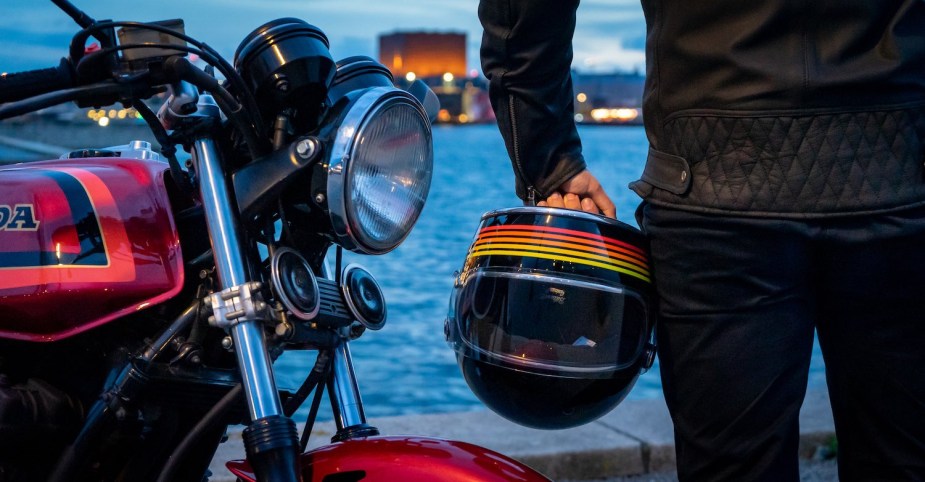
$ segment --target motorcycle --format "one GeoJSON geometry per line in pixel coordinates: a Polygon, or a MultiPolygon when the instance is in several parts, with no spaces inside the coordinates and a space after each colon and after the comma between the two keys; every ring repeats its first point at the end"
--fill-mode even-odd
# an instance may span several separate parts
{"type": "Polygon", "coordinates": [[[392,481],[436,480],[537,481],[549,479],[508,457],[468,443],[424,437],[382,436],[366,420],[349,348],[350,342],[385,325],[387,311],[383,293],[372,274],[357,264],[342,267],[342,249],[369,255],[385,255],[405,239],[421,212],[430,186],[433,157],[431,123],[439,105],[433,92],[420,80],[404,90],[395,87],[388,69],[367,56],[333,61],[324,31],[297,18],[283,18],[264,24],[244,37],[231,64],[210,47],[185,33],[182,19],[147,23],[94,20],[66,0],[52,0],[82,28],[73,36],[68,55],[54,68],[0,75],[0,120],[71,101],[86,109],[119,104],[138,113],[161,147],[158,153],[145,141],[73,151],[59,159],[7,165],[0,172],[0,480],[207,480],[210,461],[230,426],[244,423],[245,458],[226,465],[242,481],[392,481]],[[318,355],[299,390],[279,390],[273,378],[273,362],[287,350],[314,350],[318,355]],[[337,429],[331,444],[306,452],[307,441],[326,390],[337,429]],[[308,416],[301,437],[292,415],[308,402],[308,416]],[[146,102],[161,102],[156,113],[146,102]]]}

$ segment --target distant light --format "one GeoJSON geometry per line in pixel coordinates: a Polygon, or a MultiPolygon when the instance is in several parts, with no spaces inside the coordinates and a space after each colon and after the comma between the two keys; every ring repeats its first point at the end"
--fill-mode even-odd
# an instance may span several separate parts
{"type": "Polygon", "coordinates": [[[112,119],[116,117],[116,110],[114,109],[110,109],[107,114],[108,117],[112,119]]]}
{"type": "Polygon", "coordinates": [[[405,79],[410,82],[413,82],[416,78],[416,74],[413,72],[409,72],[405,75],[405,79]]]}
{"type": "Polygon", "coordinates": [[[611,114],[616,118],[620,120],[627,121],[635,119],[638,115],[638,111],[636,109],[626,108],[616,109],[616,112],[611,114]]]}
{"type": "Polygon", "coordinates": [[[595,121],[611,122],[609,121],[626,122],[636,119],[639,115],[639,110],[634,108],[615,108],[611,109],[603,108],[598,109],[593,109],[590,114],[595,121]]]}
{"type": "Polygon", "coordinates": [[[587,98],[587,95],[584,93],[580,93],[578,94],[577,94],[576,98],[580,103],[586,102],[587,98]]]}
{"type": "Polygon", "coordinates": [[[451,115],[447,109],[440,109],[438,113],[437,119],[442,122],[447,122],[451,119],[451,115]]]}
{"type": "Polygon", "coordinates": [[[118,118],[121,119],[125,119],[127,113],[125,109],[120,109],[117,114],[118,118]]]}
{"type": "Polygon", "coordinates": [[[575,114],[574,119],[577,122],[583,122],[584,118],[585,117],[581,114],[575,114]]]}
{"type": "Polygon", "coordinates": [[[467,115],[465,114],[460,114],[458,117],[458,121],[461,123],[467,123],[468,121],[469,120],[467,115]]]}
{"type": "Polygon", "coordinates": [[[473,78],[478,77],[478,70],[474,69],[473,69],[469,71],[469,76],[473,78]]]}
{"type": "Polygon", "coordinates": [[[96,111],[92,109],[87,111],[87,117],[91,119],[96,120],[96,111]]]}
{"type": "Polygon", "coordinates": [[[109,125],[110,121],[111,120],[107,117],[102,116],[98,118],[98,123],[101,127],[105,127],[109,125]]]}
{"type": "Polygon", "coordinates": [[[452,73],[446,72],[448,73],[444,73],[442,77],[444,82],[452,82],[454,79],[454,77],[452,73]]]}

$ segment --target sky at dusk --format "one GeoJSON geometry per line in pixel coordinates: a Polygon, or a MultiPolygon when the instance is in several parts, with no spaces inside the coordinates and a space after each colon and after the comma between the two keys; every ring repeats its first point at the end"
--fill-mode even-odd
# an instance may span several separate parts
{"type": "MultiPolygon", "coordinates": [[[[321,28],[330,39],[332,55],[335,59],[356,55],[378,56],[377,35],[399,31],[461,32],[467,33],[468,64],[470,69],[479,69],[478,57],[481,29],[477,16],[478,0],[117,0],[70,0],[95,19],[145,21],[184,18],[187,34],[207,43],[231,60],[235,49],[246,34],[267,21],[282,17],[298,17],[321,28]]],[[[645,26],[639,0],[583,0],[578,11],[578,25],[574,42],[574,69],[587,72],[644,71],[644,53],[645,26]]],[[[48,0],[1,0],[0,5],[0,34],[4,40],[0,52],[0,71],[12,71],[53,66],[65,55],[71,36],[79,29],[72,20],[48,0]]]]}

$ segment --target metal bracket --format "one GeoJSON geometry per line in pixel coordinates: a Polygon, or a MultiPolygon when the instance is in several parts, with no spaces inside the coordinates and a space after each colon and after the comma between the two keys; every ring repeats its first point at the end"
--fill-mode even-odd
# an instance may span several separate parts
{"type": "Polygon", "coordinates": [[[260,282],[254,281],[231,287],[213,294],[207,299],[213,310],[213,314],[208,320],[210,325],[226,329],[244,321],[260,319],[267,306],[261,298],[259,291],[262,286],[260,282]]]}

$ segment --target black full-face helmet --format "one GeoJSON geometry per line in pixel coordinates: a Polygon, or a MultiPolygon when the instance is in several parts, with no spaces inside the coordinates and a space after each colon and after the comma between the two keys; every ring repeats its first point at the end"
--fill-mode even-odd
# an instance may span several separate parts
{"type": "Polygon", "coordinates": [[[551,208],[521,207],[486,213],[455,283],[445,330],[469,387],[486,406],[515,423],[534,428],[561,429],[588,423],[609,412],[626,397],[640,374],[651,366],[655,352],[652,342],[654,297],[645,238],[638,229],[613,219],[577,211],[551,208]]]}

